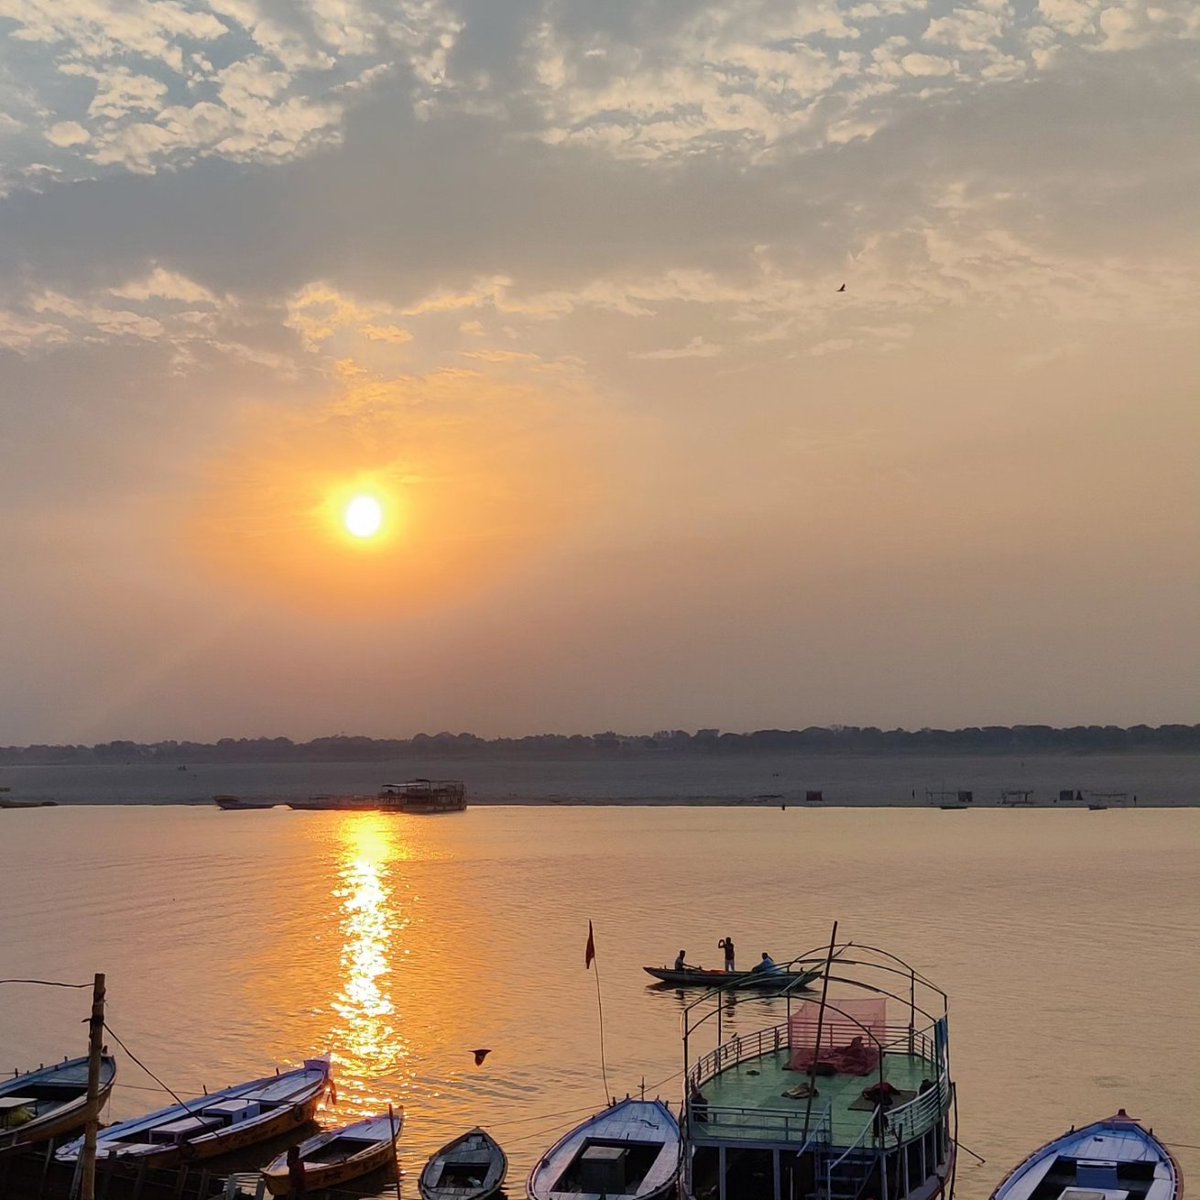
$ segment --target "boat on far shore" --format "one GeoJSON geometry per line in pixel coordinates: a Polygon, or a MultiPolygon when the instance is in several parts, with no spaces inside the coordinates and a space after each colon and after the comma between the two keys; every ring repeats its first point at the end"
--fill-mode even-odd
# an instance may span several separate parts
{"type": "Polygon", "coordinates": [[[298,811],[392,812],[426,814],[464,811],[467,807],[464,783],[456,780],[435,780],[418,778],[400,783],[384,783],[376,794],[322,794],[303,799],[284,797],[258,797],[242,798],[235,795],[214,795],[213,802],[224,811],[259,810],[282,806],[298,811]]]}

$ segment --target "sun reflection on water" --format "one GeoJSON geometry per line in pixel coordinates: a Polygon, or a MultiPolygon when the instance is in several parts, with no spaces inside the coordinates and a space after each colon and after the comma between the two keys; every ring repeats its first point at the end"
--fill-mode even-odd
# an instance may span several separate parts
{"type": "Polygon", "coordinates": [[[374,812],[345,816],[336,831],[341,847],[337,884],[333,890],[342,938],[339,989],[330,1007],[339,1019],[331,1033],[337,1082],[344,1109],[357,1113],[379,1112],[411,1078],[408,1041],[399,1033],[393,994],[393,973],[397,944],[412,920],[388,875],[391,864],[409,857],[405,848],[397,839],[394,819],[374,812]]]}

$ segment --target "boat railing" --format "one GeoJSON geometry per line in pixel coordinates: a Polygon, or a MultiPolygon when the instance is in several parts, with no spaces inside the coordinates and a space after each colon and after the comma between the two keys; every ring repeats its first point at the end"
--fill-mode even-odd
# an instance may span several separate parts
{"type": "Polygon", "coordinates": [[[729,1067],[745,1060],[759,1058],[766,1054],[788,1048],[788,1026],[786,1022],[777,1026],[760,1029],[748,1034],[736,1034],[699,1060],[689,1071],[689,1078],[692,1083],[699,1085],[729,1067]]]}
{"type": "MultiPolygon", "coordinates": [[[[790,1049],[788,1022],[745,1034],[736,1034],[696,1062],[688,1072],[688,1080],[698,1086],[727,1068],[746,1060],[759,1058],[769,1053],[790,1049]]],[[[888,1025],[879,1031],[878,1046],[884,1054],[893,1053],[911,1054],[930,1064],[931,1068],[938,1068],[933,1040],[924,1031],[912,1030],[909,1026],[888,1025]]]]}
{"type": "Polygon", "coordinates": [[[940,1119],[950,1101],[951,1093],[948,1073],[943,1071],[932,1086],[909,1101],[886,1110],[885,1115],[887,1127],[890,1134],[899,1137],[900,1141],[907,1142],[914,1140],[940,1119]]]}
{"type": "Polygon", "coordinates": [[[689,1130],[693,1138],[712,1137],[722,1139],[737,1137],[767,1141],[792,1143],[794,1139],[804,1138],[803,1146],[797,1149],[798,1154],[811,1146],[828,1146],[832,1139],[832,1117],[830,1104],[812,1112],[807,1121],[802,1110],[779,1110],[751,1107],[700,1105],[693,1101],[688,1106],[689,1130]]]}
{"type": "MultiPolygon", "coordinates": [[[[860,1162],[863,1156],[873,1151],[874,1147],[868,1148],[866,1143],[876,1126],[878,1110],[878,1106],[864,1124],[857,1138],[836,1158],[830,1157],[827,1163],[825,1173],[825,1197],[832,1197],[834,1180],[840,1167],[844,1173],[854,1169],[851,1162],[860,1162]]],[[[867,1177],[868,1172],[862,1171],[859,1185],[854,1192],[855,1197],[861,1191],[867,1177]]]]}

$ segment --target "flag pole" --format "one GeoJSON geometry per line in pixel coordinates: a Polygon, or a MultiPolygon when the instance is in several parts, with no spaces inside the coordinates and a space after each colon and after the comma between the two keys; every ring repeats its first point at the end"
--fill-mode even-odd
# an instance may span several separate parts
{"type": "Polygon", "coordinates": [[[590,970],[594,962],[596,967],[595,974],[599,1027],[600,1058],[605,1094],[606,1108],[612,1100],[607,1079],[601,987],[599,968],[595,949],[594,932],[590,919],[587,945],[585,953],[585,967],[590,970]]]}

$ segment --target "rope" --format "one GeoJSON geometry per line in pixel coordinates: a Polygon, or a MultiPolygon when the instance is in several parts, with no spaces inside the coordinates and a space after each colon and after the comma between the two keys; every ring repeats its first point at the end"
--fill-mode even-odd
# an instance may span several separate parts
{"type": "Polygon", "coordinates": [[[0,979],[0,984],[26,984],[59,987],[73,989],[80,989],[91,987],[92,983],[71,983],[38,979],[18,978],[0,979]]]}
{"type": "Polygon", "coordinates": [[[124,1051],[128,1057],[148,1075],[180,1105],[187,1109],[186,1103],[141,1061],[127,1046],[111,1027],[105,1021],[104,1028],[124,1051]]]}

